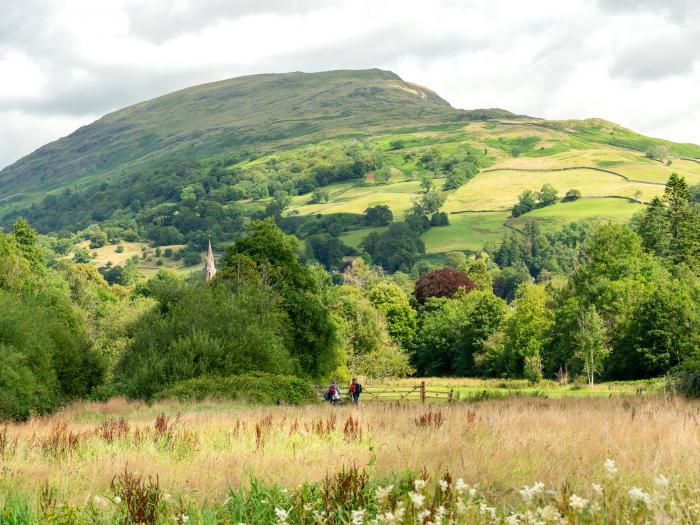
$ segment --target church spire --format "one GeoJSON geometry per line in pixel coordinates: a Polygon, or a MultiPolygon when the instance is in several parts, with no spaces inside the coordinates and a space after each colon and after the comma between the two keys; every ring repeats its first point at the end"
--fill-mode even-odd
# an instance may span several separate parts
{"type": "Polygon", "coordinates": [[[216,270],[214,258],[211,244],[211,240],[209,239],[208,249],[204,271],[204,278],[206,284],[215,276],[217,270],[216,270]]]}

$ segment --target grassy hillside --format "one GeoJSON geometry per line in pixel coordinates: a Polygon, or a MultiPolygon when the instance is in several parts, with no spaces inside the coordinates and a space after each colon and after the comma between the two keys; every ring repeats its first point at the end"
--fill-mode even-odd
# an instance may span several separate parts
{"type": "Polygon", "coordinates": [[[97,224],[117,243],[126,231],[136,232],[140,240],[162,245],[187,244],[188,251],[201,251],[209,235],[216,244],[232,240],[250,218],[279,214],[292,220],[300,237],[330,230],[347,245],[356,249],[368,233],[381,230],[363,222],[362,214],[369,206],[388,205],[398,221],[422,192],[421,180],[429,175],[445,200],[442,210],[449,214],[450,226],[432,228],[422,236],[429,254],[481,249],[484,243],[500,238],[508,228],[518,229],[530,218],[551,228],[576,219],[626,221],[653,197],[661,194],[667,177],[675,170],[692,184],[700,183],[700,147],[645,137],[604,120],[550,121],[514,115],[504,110],[458,110],[430,90],[407,82],[388,71],[369,70],[248,76],[190,88],[114,112],[0,171],[0,211],[5,227],[21,214],[42,232],[66,235],[97,224]],[[568,190],[577,189],[583,198],[574,202],[563,202],[513,218],[509,212],[524,190],[536,191],[550,183],[562,197],[568,190]],[[478,172],[456,189],[443,190],[451,172],[475,166],[478,172]]]}

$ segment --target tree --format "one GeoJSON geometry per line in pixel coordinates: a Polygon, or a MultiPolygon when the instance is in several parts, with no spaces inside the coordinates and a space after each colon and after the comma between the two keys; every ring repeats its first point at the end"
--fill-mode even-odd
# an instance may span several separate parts
{"type": "Polygon", "coordinates": [[[410,306],[409,296],[398,285],[383,281],[375,281],[367,286],[365,294],[371,303],[382,312],[387,321],[389,333],[393,340],[404,349],[409,348],[415,335],[416,325],[416,311],[410,306]]]}
{"type": "Polygon", "coordinates": [[[98,229],[91,234],[89,247],[92,249],[100,248],[106,245],[108,242],[107,234],[103,231],[98,229]]]}
{"type": "Polygon", "coordinates": [[[537,205],[537,195],[533,191],[529,190],[525,190],[519,197],[517,204],[513,206],[512,211],[512,216],[517,217],[536,209],[537,205]]]}
{"type": "Polygon", "coordinates": [[[364,218],[366,223],[371,226],[385,226],[393,221],[393,214],[388,205],[377,205],[372,207],[367,208],[364,213],[364,218]]]}
{"type": "MultiPolygon", "coordinates": [[[[504,360],[507,372],[512,375],[523,375],[525,368],[526,357],[540,358],[545,340],[545,336],[552,323],[551,312],[547,305],[549,297],[544,287],[527,283],[519,288],[515,298],[513,312],[505,322],[505,337],[504,341],[505,353],[504,360]]],[[[530,361],[531,366],[534,361],[530,361]]]]}
{"type": "Polygon", "coordinates": [[[339,364],[337,351],[339,343],[336,326],[322,297],[322,285],[311,270],[300,262],[297,252],[298,240],[291,236],[286,235],[277,227],[272,219],[251,222],[246,227],[246,235],[227,248],[224,257],[224,267],[234,263],[236,255],[246,255],[254,261],[261,275],[265,275],[267,281],[275,286],[275,291],[281,296],[281,305],[288,317],[291,330],[291,336],[289,342],[289,353],[298,364],[298,370],[312,377],[323,377],[335,370],[339,364]]]}
{"type": "Polygon", "coordinates": [[[420,233],[413,229],[405,222],[394,222],[389,225],[385,232],[372,232],[361,242],[360,247],[370,255],[374,263],[379,265],[387,271],[392,272],[402,269],[409,271],[413,266],[419,256],[425,253],[425,244],[420,238],[420,233]]]}
{"type": "Polygon", "coordinates": [[[323,264],[326,269],[330,270],[339,268],[343,262],[343,257],[348,254],[354,251],[337,238],[325,233],[310,236],[305,240],[307,255],[323,264]]]}
{"type": "Polygon", "coordinates": [[[544,207],[549,206],[555,204],[558,200],[558,192],[552,185],[548,184],[544,184],[540,190],[537,195],[538,207],[544,207]]]}
{"type": "Polygon", "coordinates": [[[474,356],[481,351],[486,340],[499,329],[507,309],[505,302],[489,292],[475,291],[467,294],[460,292],[454,299],[434,298],[429,299],[421,312],[419,326],[413,348],[414,363],[420,375],[473,375],[479,372],[474,361],[474,356]]]}
{"type": "Polygon", "coordinates": [[[132,342],[117,366],[115,380],[125,394],[132,398],[150,399],[161,390],[179,381],[214,374],[225,376],[254,371],[277,373],[295,373],[295,364],[285,347],[286,317],[270,290],[253,285],[244,286],[233,294],[224,288],[200,285],[182,289],[166,307],[155,308],[138,321],[132,342]]]}
{"type": "Polygon", "coordinates": [[[407,354],[397,348],[389,336],[386,320],[379,309],[374,306],[367,298],[363,297],[361,289],[346,285],[334,289],[332,293],[333,311],[339,323],[347,357],[347,367],[353,375],[364,375],[370,377],[402,377],[411,371],[407,354]]]}
{"type": "Polygon", "coordinates": [[[582,196],[580,190],[576,189],[571,189],[566,192],[564,199],[563,197],[563,202],[570,202],[575,201],[581,198],[582,196]]]}
{"type": "Polygon", "coordinates": [[[658,197],[654,197],[642,215],[636,227],[636,230],[642,238],[643,245],[646,250],[653,253],[659,257],[663,258],[668,256],[671,241],[670,226],[666,208],[662,200],[658,197]]]}
{"type": "Polygon", "coordinates": [[[589,305],[588,308],[581,312],[579,317],[575,341],[576,352],[575,356],[583,362],[583,370],[587,377],[589,385],[593,386],[596,375],[602,374],[604,369],[604,362],[610,351],[606,342],[606,330],[601,318],[598,314],[595,305],[589,305]]]}
{"type": "Polygon", "coordinates": [[[474,289],[476,286],[466,273],[447,267],[427,273],[420,277],[415,286],[414,295],[418,303],[424,304],[427,299],[431,297],[443,297],[450,298],[454,296],[460,289],[467,293],[474,289]]]}

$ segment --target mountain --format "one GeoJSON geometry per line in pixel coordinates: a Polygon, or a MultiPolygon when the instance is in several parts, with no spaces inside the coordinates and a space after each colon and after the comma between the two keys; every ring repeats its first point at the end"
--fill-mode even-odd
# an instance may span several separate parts
{"type": "MultiPolygon", "coordinates": [[[[676,171],[691,184],[700,184],[700,147],[647,137],[602,119],[550,121],[514,114],[502,109],[466,110],[454,108],[432,90],[404,81],[390,71],[375,70],[253,75],[189,88],[120,110],[41,148],[0,172],[0,217],[5,228],[21,215],[42,233],[57,233],[76,242],[102,229],[112,243],[138,240],[162,246],[188,245],[191,263],[210,237],[219,247],[237,236],[246,220],[272,215],[288,230],[304,239],[319,233],[341,240],[345,248],[334,247],[336,254],[358,248],[367,235],[387,228],[364,217],[366,208],[388,205],[397,221],[421,197],[426,176],[442,198],[447,226],[433,227],[420,234],[429,256],[439,257],[452,250],[474,251],[535,219],[545,229],[580,220],[627,221],[655,196],[660,195],[670,174],[676,171]],[[513,209],[523,193],[540,191],[547,184],[551,205],[513,209]]],[[[128,246],[132,259],[142,246],[128,246]]],[[[113,260],[113,247],[99,258],[113,260]]]]}
{"type": "Polygon", "coordinates": [[[467,111],[455,109],[431,90],[404,81],[392,72],[375,69],[363,71],[342,71],[253,75],[188,88],[111,113],[63,138],[47,145],[0,171],[0,199],[23,193],[39,194],[72,185],[86,186],[105,179],[154,169],[177,158],[200,160],[228,155],[247,148],[265,151],[371,130],[457,121],[494,116],[513,116],[509,112],[497,110],[467,111]]]}

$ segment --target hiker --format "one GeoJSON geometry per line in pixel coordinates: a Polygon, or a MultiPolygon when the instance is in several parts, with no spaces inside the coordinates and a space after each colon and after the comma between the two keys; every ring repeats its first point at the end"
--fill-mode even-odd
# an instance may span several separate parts
{"type": "Polygon", "coordinates": [[[351,397],[354,404],[359,404],[359,397],[362,392],[362,386],[357,379],[353,377],[351,383],[349,387],[349,393],[351,397]]]}
{"type": "Polygon", "coordinates": [[[329,386],[325,396],[325,399],[333,405],[337,404],[340,397],[339,389],[334,379],[329,386]]]}

